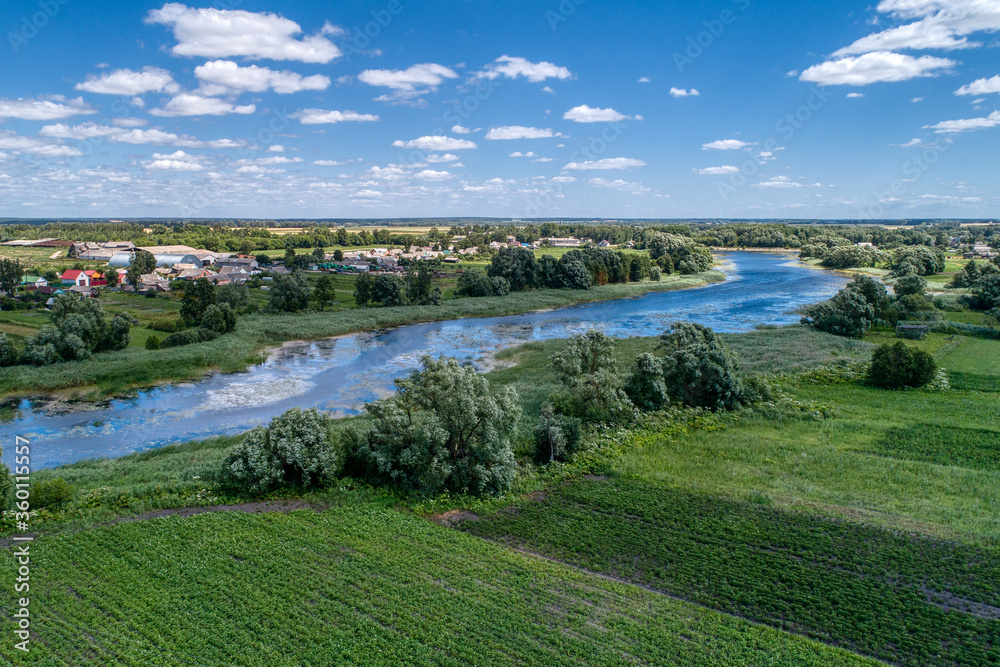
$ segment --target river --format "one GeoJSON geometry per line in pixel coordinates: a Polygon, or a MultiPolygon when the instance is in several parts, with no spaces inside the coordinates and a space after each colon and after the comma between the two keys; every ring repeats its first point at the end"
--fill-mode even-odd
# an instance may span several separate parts
{"type": "Polygon", "coordinates": [[[692,289],[650,293],[637,297],[503,317],[462,319],[406,326],[327,339],[286,344],[262,364],[240,373],[211,375],[197,382],[164,386],[139,392],[135,396],[53,412],[30,400],[21,400],[13,419],[0,426],[0,443],[5,463],[12,463],[15,434],[30,439],[33,468],[52,467],[89,458],[116,457],[166,444],[242,432],[295,406],[316,407],[339,416],[359,413],[365,402],[392,393],[393,381],[417,367],[422,356],[452,356],[488,369],[490,355],[499,348],[534,340],[562,338],[594,328],[616,337],[659,335],[671,322],[688,319],[724,332],[748,331],[761,324],[785,325],[799,321],[794,309],[828,298],[847,283],[843,276],[802,265],[791,256],[756,252],[733,252],[721,254],[726,281],[692,289]]]}

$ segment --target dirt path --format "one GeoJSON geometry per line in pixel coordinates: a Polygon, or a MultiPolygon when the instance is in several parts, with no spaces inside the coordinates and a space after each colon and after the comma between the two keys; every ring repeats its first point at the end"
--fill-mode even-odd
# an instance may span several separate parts
{"type": "MultiPolygon", "coordinates": [[[[150,520],[164,517],[177,516],[185,518],[199,514],[232,511],[256,514],[277,512],[286,513],[298,510],[309,509],[319,512],[325,510],[324,506],[308,503],[302,500],[279,500],[277,501],[263,501],[226,505],[199,506],[163,509],[149,512],[133,516],[119,517],[109,521],[91,526],[65,531],[71,534],[99,527],[150,520]]],[[[9,548],[13,540],[11,537],[0,538],[0,548],[9,548]]]]}

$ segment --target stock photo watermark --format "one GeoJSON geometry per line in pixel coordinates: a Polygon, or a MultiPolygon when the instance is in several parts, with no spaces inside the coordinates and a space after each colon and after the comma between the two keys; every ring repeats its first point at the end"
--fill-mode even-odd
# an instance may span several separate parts
{"type": "Polygon", "coordinates": [[[47,26],[55,17],[59,15],[65,5],[69,4],[73,0],[39,0],[36,6],[38,11],[31,11],[22,17],[16,31],[8,31],[7,40],[16,55],[47,26]]]}
{"type": "Polygon", "coordinates": [[[12,618],[15,623],[14,633],[17,640],[14,644],[15,650],[29,652],[31,618],[29,609],[30,605],[30,580],[31,560],[30,547],[34,537],[29,534],[31,512],[30,489],[30,441],[17,435],[15,441],[15,464],[14,471],[15,493],[15,533],[12,537],[13,556],[17,569],[15,575],[13,589],[16,594],[12,618]]]}
{"type": "Polygon", "coordinates": [[[702,22],[703,29],[696,34],[687,38],[685,48],[681,51],[674,51],[671,57],[679,73],[683,73],[687,67],[691,65],[713,46],[716,42],[726,31],[728,27],[736,22],[740,14],[750,7],[752,0],[731,0],[738,12],[731,9],[724,9],[714,18],[702,22]]]}

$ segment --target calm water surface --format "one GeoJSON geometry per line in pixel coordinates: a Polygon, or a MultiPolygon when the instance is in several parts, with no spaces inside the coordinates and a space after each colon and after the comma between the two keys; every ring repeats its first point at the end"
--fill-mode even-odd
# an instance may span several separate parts
{"type": "Polygon", "coordinates": [[[485,369],[490,354],[499,348],[529,341],[566,337],[594,328],[616,337],[659,335],[672,321],[691,320],[724,332],[748,331],[760,324],[788,324],[799,320],[793,311],[802,305],[827,299],[846,284],[846,277],[806,267],[786,255],[735,252],[722,255],[727,281],[693,289],[649,294],[638,297],[505,317],[463,319],[413,325],[285,346],[265,363],[238,374],[215,374],[195,383],[162,387],[138,393],[135,397],[82,406],[58,413],[41,409],[28,400],[21,401],[15,418],[0,427],[3,461],[11,464],[15,434],[31,439],[33,468],[51,467],[88,458],[115,457],[171,443],[242,432],[295,406],[316,407],[338,415],[356,414],[367,401],[390,394],[393,380],[416,368],[422,355],[452,356],[485,369]]]}

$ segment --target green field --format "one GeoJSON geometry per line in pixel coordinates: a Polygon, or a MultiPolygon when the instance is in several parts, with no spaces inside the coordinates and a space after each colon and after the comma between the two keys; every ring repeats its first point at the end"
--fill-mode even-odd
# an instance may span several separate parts
{"type": "MultiPolygon", "coordinates": [[[[10,640],[3,642],[0,654],[23,665],[80,664],[157,665],[572,665],[664,664],[679,665],[872,665],[848,653],[630,586],[603,580],[561,565],[513,552],[407,514],[371,504],[313,512],[246,514],[231,512],[137,522],[53,537],[33,545],[32,592],[34,643],[28,656],[17,655],[10,640]]],[[[9,598],[2,601],[4,636],[10,636],[9,598]]],[[[14,569],[8,549],[0,552],[5,572],[14,569]]]]}

